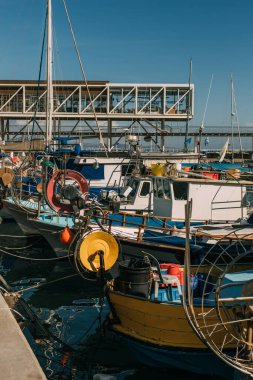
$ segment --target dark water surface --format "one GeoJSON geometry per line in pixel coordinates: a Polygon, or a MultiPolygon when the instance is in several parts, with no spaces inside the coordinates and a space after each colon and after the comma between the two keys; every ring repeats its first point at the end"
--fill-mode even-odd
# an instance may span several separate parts
{"type": "MultiPolygon", "coordinates": [[[[117,379],[140,380],[158,379],[197,380],[203,379],[203,376],[172,370],[167,371],[149,368],[139,364],[130,351],[119,338],[102,328],[106,315],[109,310],[108,306],[101,296],[101,290],[97,283],[83,279],[76,271],[68,261],[52,260],[54,256],[50,248],[43,240],[37,237],[27,239],[20,237],[21,233],[16,224],[12,222],[3,222],[0,226],[0,249],[6,251],[5,247],[9,247],[8,252],[14,255],[38,259],[47,257],[48,261],[31,261],[4,254],[0,258],[0,273],[15,290],[23,290],[22,297],[31,307],[48,333],[48,337],[42,336],[38,333],[36,338],[25,328],[26,335],[48,379],[61,380],[93,379],[94,375],[99,373],[113,376],[117,379]],[[25,246],[25,249],[17,249],[25,246]]],[[[205,377],[206,380],[214,378],[205,377]]],[[[103,380],[109,380],[109,376],[103,380]]]]}

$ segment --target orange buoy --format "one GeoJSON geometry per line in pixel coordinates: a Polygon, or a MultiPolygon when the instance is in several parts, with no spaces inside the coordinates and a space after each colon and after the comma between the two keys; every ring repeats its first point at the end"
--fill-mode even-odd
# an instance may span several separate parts
{"type": "Polygon", "coordinates": [[[60,241],[62,244],[66,244],[66,245],[71,243],[72,242],[74,237],[74,233],[72,231],[67,225],[60,233],[60,241]]]}

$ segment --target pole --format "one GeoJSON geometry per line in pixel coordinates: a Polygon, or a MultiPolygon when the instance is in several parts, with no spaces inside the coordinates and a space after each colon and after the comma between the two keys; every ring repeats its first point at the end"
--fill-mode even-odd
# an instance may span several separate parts
{"type": "Polygon", "coordinates": [[[51,142],[52,136],[52,125],[53,103],[53,96],[52,73],[52,20],[52,9],[51,0],[48,0],[47,25],[47,80],[47,93],[46,116],[46,143],[47,149],[51,142]]]}
{"type": "Polygon", "coordinates": [[[188,152],[188,143],[189,125],[190,108],[191,106],[191,85],[192,67],[192,58],[190,61],[189,84],[188,95],[187,115],[186,128],[185,134],[184,149],[185,152],[188,152]]]}

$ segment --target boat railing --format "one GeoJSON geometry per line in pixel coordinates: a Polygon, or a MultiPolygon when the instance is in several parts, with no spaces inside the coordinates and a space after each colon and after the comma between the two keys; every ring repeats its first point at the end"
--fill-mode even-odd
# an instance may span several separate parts
{"type": "MultiPolygon", "coordinates": [[[[112,227],[125,227],[134,228],[138,229],[137,234],[137,241],[142,240],[143,231],[148,228],[154,230],[168,233],[171,235],[175,233],[183,233],[185,220],[178,218],[164,217],[152,216],[147,214],[143,214],[143,215],[124,212],[117,214],[120,218],[115,219],[115,218],[110,217],[111,213],[106,211],[100,218],[102,224],[108,226],[108,232],[112,232],[112,227]],[[150,224],[149,222],[151,220],[156,221],[161,225],[150,224]],[[138,218],[142,218],[142,222],[138,222],[133,218],[138,218]],[[176,223],[182,223],[182,226],[180,228],[176,226],[176,223]],[[168,226],[168,222],[172,222],[173,224],[168,226]],[[132,221],[128,219],[133,219],[132,221]]],[[[203,225],[214,223],[222,223],[227,224],[230,222],[227,220],[222,221],[220,220],[206,220],[192,219],[192,222],[196,222],[196,224],[203,225]]],[[[196,230],[195,236],[198,234],[196,230]]]]}
{"type": "Polygon", "coordinates": [[[252,195],[253,193],[253,189],[252,184],[241,184],[239,183],[238,178],[234,177],[234,180],[240,184],[241,189],[241,194],[240,199],[236,200],[226,200],[222,201],[220,200],[216,200],[219,195],[222,188],[222,186],[220,186],[214,195],[212,200],[211,203],[211,217],[213,216],[214,212],[218,210],[239,209],[241,210],[241,218],[245,217],[244,212],[244,211],[247,207],[249,210],[253,203],[253,199],[252,195]],[[250,197],[250,193],[251,195],[251,200],[250,197]],[[220,206],[223,204],[223,207],[220,206]]]}

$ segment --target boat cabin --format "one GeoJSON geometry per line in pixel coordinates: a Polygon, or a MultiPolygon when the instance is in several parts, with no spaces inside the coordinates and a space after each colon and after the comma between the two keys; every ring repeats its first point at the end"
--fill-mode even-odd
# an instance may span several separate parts
{"type": "Polygon", "coordinates": [[[123,188],[121,188],[120,195],[123,199],[122,198],[120,209],[122,210],[133,211],[140,212],[138,211],[147,212],[151,212],[153,209],[153,183],[151,177],[144,177],[132,176],[128,178],[123,188]]]}
{"type": "Polygon", "coordinates": [[[251,195],[253,182],[241,181],[230,181],[211,179],[212,178],[203,179],[183,177],[158,177],[153,177],[153,211],[154,215],[167,217],[184,219],[185,215],[185,207],[187,200],[192,200],[192,219],[201,220],[214,220],[218,221],[235,220],[246,217],[248,212],[250,195],[251,195]]]}

